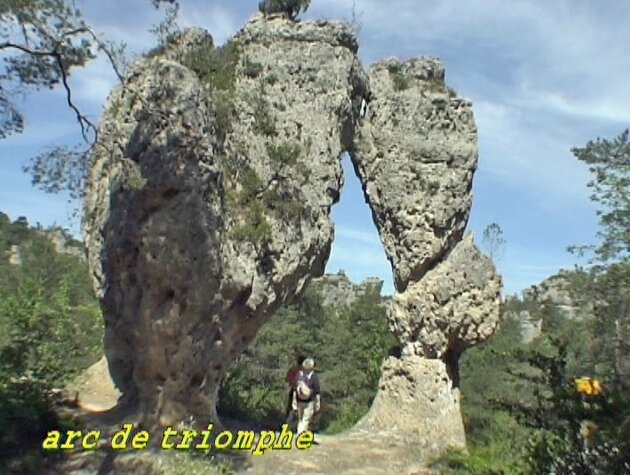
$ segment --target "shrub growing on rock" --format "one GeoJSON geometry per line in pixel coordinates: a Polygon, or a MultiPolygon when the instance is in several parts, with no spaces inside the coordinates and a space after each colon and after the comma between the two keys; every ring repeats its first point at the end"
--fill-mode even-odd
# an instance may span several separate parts
{"type": "Polygon", "coordinates": [[[292,20],[295,20],[298,14],[307,10],[310,5],[310,0],[264,0],[259,3],[259,11],[266,15],[277,13],[283,13],[292,20]]]}

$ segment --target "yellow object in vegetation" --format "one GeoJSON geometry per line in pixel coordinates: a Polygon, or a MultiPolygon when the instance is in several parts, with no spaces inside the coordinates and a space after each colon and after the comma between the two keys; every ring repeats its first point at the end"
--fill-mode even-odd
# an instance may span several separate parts
{"type": "Polygon", "coordinates": [[[588,378],[578,378],[580,379],[575,379],[575,383],[577,391],[582,394],[589,396],[594,396],[601,395],[603,391],[603,386],[599,380],[595,380],[588,378]]]}

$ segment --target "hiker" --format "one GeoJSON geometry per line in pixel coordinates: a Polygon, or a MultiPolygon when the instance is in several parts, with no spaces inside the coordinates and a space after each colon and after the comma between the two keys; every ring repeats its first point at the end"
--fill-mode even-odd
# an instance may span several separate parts
{"type": "Polygon", "coordinates": [[[289,388],[288,397],[286,406],[285,411],[285,418],[286,424],[292,425],[293,420],[294,411],[293,408],[293,401],[295,389],[297,385],[298,381],[299,374],[301,370],[302,365],[306,357],[300,354],[297,358],[297,364],[289,369],[286,375],[285,380],[289,388]]]}
{"type": "Polygon", "coordinates": [[[313,358],[306,358],[302,365],[302,369],[299,374],[298,383],[294,392],[292,409],[297,410],[299,420],[297,428],[297,433],[299,434],[309,429],[310,420],[316,412],[319,412],[321,407],[319,378],[314,371],[315,366],[313,358]]]}

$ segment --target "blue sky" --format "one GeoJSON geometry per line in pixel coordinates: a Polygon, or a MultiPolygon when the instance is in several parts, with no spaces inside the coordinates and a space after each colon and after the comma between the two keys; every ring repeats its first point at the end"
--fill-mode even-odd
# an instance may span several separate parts
{"type": "MultiPolygon", "coordinates": [[[[572,146],[583,146],[592,137],[614,137],[630,125],[630,56],[627,50],[630,40],[630,3],[626,0],[597,1],[563,0],[522,0],[510,2],[495,0],[455,0],[433,1],[391,0],[356,0],[356,11],[362,26],[360,56],[365,66],[391,55],[403,59],[416,56],[440,57],[446,67],[448,85],[472,102],[479,133],[479,168],[474,181],[474,204],[468,228],[480,242],[483,228],[494,221],[502,225],[506,242],[505,251],[497,263],[504,280],[506,294],[516,293],[563,268],[569,268],[580,261],[565,251],[568,245],[596,242],[597,218],[587,190],[588,170],[569,153],[572,146]]],[[[79,234],[79,220],[71,217],[72,206],[64,196],[48,195],[32,188],[29,176],[20,171],[29,158],[46,147],[79,141],[78,125],[65,105],[61,89],[32,94],[21,101],[27,120],[26,133],[0,141],[0,209],[12,217],[26,215],[32,223],[63,225],[79,234]]],[[[393,292],[391,272],[358,182],[346,158],[344,165],[346,180],[340,203],[333,209],[336,237],[326,271],[335,272],[342,267],[355,282],[374,275],[385,280],[385,293],[393,292]]],[[[77,3],[95,30],[113,39],[126,41],[133,52],[150,50],[156,40],[148,30],[161,19],[163,12],[152,9],[149,0],[84,0],[77,3]]],[[[238,29],[256,12],[258,0],[228,1],[181,0],[180,25],[206,27],[220,44],[238,29]]],[[[102,57],[74,73],[70,80],[80,106],[96,120],[116,79],[102,57]]],[[[304,19],[351,19],[353,0],[314,0],[304,19]]]]}

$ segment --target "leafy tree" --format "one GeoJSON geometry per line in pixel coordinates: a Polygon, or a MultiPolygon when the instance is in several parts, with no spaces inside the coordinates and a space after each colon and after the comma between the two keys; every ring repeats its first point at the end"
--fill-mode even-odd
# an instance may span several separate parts
{"type": "MultiPolygon", "coordinates": [[[[24,131],[25,122],[23,114],[12,99],[40,89],[50,89],[60,85],[65,90],[66,102],[78,122],[84,143],[71,147],[55,147],[32,158],[31,164],[24,169],[32,175],[33,183],[51,194],[67,189],[74,198],[82,196],[91,148],[98,138],[97,126],[80,110],[69,83],[69,78],[74,68],[83,67],[100,53],[106,56],[118,78],[122,82],[126,67],[125,44],[115,44],[99,37],[85,21],[73,2],[66,0],[3,0],[0,4],[0,110],[0,139],[24,131]]],[[[151,0],[156,8],[162,3],[176,3],[175,0],[151,0]]]]}
{"type": "Polygon", "coordinates": [[[518,394],[522,400],[531,400],[532,392],[523,381],[510,372],[513,365],[521,369],[527,366],[524,362],[515,359],[514,352],[525,347],[521,340],[521,331],[520,322],[513,318],[506,318],[490,339],[475,347],[464,352],[460,361],[462,414],[469,445],[467,453],[451,452],[436,462],[439,467],[451,469],[456,473],[486,474],[498,474],[502,473],[519,474],[529,473],[523,463],[525,453],[524,448],[530,431],[519,423],[504,407],[497,407],[495,401],[518,394]]]}
{"type": "MultiPolygon", "coordinates": [[[[574,147],[572,151],[576,158],[589,166],[589,170],[595,177],[586,185],[592,190],[591,199],[601,206],[597,213],[600,219],[600,230],[598,234],[601,240],[599,246],[591,246],[595,256],[593,261],[597,263],[592,269],[592,284],[584,289],[595,303],[595,323],[600,336],[605,337],[608,344],[603,346],[607,352],[606,360],[613,363],[616,384],[619,385],[624,376],[624,367],[627,363],[626,335],[630,329],[630,130],[627,129],[614,139],[597,139],[589,142],[582,148],[574,147]]],[[[585,247],[572,246],[570,250],[584,251],[585,247]]]]}
{"type": "Polygon", "coordinates": [[[549,335],[547,349],[536,349],[525,356],[536,372],[522,376],[534,389],[535,401],[527,404],[515,399],[502,401],[522,424],[533,430],[528,443],[528,462],[533,473],[555,473],[559,475],[582,474],[616,474],[627,473],[630,469],[630,410],[626,393],[613,387],[600,394],[583,394],[576,390],[575,379],[567,370],[568,351],[566,344],[559,339],[549,335]]]}
{"type": "MultiPolygon", "coordinates": [[[[516,333],[513,322],[506,321],[489,341],[465,353],[462,358],[462,408],[471,445],[468,454],[451,454],[440,462],[458,473],[493,474],[501,473],[612,474],[630,473],[630,402],[626,377],[629,368],[626,342],[630,320],[630,153],[629,134],[627,130],[615,139],[589,141],[585,147],[572,149],[577,158],[587,164],[595,177],[588,185],[593,191],[591,199],[599,205],[601,245],[592,247],[595,265],[587,271],[577,270],[570,275],[570,290],[586,308],[583,320],[572,320],[563,316],[554,305],[509,299],[505,306],[515,311],[527,310],[534,320],[542,320],[543,336],[526,345],[514,340],[516,333]],[[584,375],[603,381],[604,393],[596,397],[582,395],[576,390],[574,379],[584,375]],[[597,435],[591,439],[579,435],[588,433],[596,427],[597,435]],[[517,446],[526,447],[525,453],[517,453],[512,449],[517,446]]],[[[484,230],[484,243],[493,259],[504,242],[500,227],[494,222],[484,230]]],[[[574,246],[570,250],[583,252],[587,248],[574,246]]]]}
{"type": "Polygon", "coordinates": [[[61,387],[80,371],[94,362],[102,353],[103,325],[99,307],[94,297],[86,263],[71,255],[58,254],[48,236],[39,229],[30,228],[25,218],[8,223],[5,214],[0,214],[0,473],[41,473],[41,452],[38,447],[46,431],[64,425],[53,409],[52,387],[61,387]],[[21,257],[21,265],[11,265],[5,255],[6,250],[19,245],[21,257]]]}
{"type": "Polygon", "coordinates": [[[0,49],[3,53],[3,73],[0,77],[0,115],[2,119],[0,126],[0,138],[4,138],[10,134],[23,131],[24,125],[23,115],[16,107],[11,99],[17,93],[22,93],[43,88],[52,88],[60,83],[66,91],[67,105],[72,109],[80,126],[83,138],[87,141],[96,137],[96,127],[79,109],[74,101],[68,79],[72,68],[84,66],[88,61],[95,58],[96,51],[103,51],[109,58],[114,69],[120,77],[119,62],[114,48],[100,39],[84,21],[79,11],[63,0],[5,0],[0,7],[0,49]]]}
{"type": "Polygon", "coordinates": [[[292,20],[295,20],[297,16],[302,12],[304,12],[310,7],[310,0],[264,0],[259,3],[259,11],[266,15],[274,13],[283,13],[292,20]]]}
{"type": "Polygon", "coordinates": [[[594,141],[589,141],[584,148],[574,147],[572,151],[576,158],[589,166],[589,170],[595,177],[586,185],[592,190],[591,199],[603,207],[596,212],[600,218],[601,229],[598,236],[603,240],[595,250],[596,259],[604,263],[613,260],[629,261],[630,257],[630,151],[629,130],[627,129],[614,139],[603,139],[599,138],[594,141]]]}
{"type": "Polygon", "coordinates": [[[488,252],[491,259],[495,261],[500,258],[504,250],[506,240],[503,237],[503,231],[499,224],[495,223],[491,223],[483,231],[482,241],[488,252]]]}

